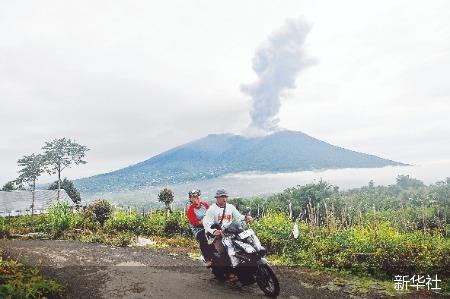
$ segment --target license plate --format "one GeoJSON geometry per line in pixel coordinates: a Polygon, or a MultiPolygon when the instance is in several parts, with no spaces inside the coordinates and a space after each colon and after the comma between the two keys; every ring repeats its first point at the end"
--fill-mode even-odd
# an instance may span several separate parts
{"type": "Polygon", "coordinates": [[[240,233],[239,236],[242,239],[244,239],[250,236],[254,233],[252,229],[247,229],[249,230],[246,230],[240,233]]]}

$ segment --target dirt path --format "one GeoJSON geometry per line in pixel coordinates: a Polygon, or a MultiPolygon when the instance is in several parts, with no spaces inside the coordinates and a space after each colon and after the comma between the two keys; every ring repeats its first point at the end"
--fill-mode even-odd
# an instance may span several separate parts
{"type": "MultiPolygon", "coordinates": [[[[118,248],[102,245],[68,241],[46,240],[11,240],[1,241],[0,245],[4,250],[5,255],[10,256],[23,262],[28,265],[39,265],[44,275],[52,278],[66,285],[66,298],[219,298],[264,298],[263,294],[256,285],[241,287],[239,283],[232,284],[219,282],[215,280],[210,272],[195,261],[184,255],[173,256],[163,251],[151,251],[141,248],[118,248]]],[[[349,298],[346,294],[317,288],[305,287],[294,273],[286,269],[274,268],[280,280],[281,290],[280,298],[349,298]]]]}

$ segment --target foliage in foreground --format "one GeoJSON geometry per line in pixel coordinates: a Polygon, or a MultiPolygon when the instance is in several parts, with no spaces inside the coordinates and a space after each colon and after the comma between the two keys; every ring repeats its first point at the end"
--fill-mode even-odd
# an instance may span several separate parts
{"type": "Polygon", "coordinates": [[[60,298],[63,293],[63,287],[54,281],[43,278],[37,269],[33,268],[27,268],[22,264],[11,259],[7,259],[5,260],[0,257],[0,298],[60,298]]]}
{"type": "MultiPolygon", "coordinates": [[[[400,175],[395,186],[376,186],[371,181],[368,186],[343,192],[323,181],[317,183],[294,187],[266,199],[236,199],[232,200],[241,210],[248,205],[252,207],[253,214],[257,219],[252,226],[270,253],[289,263],[314,268],[328,268],[340,270],[347,270],[360,274],[368,274],[391,279],[393,275],[437,274],[449,277],[450,240],[448,236],[449,218],[450,180],[426,187],[415,179],[400,175]],[[292,230],[295,220],[299,224],[300,237],[295,240],[292,235],[292,230]]],[[[20,231],[42,231],[50,233],[52,237],[75,239],[87,242],[97,242],[117,246],[126,246],[132,244],[132,239],[139,235],[152,238],[191,237],[189,226],[183,211],[174,211],[169,214],[162,210],[145,215],[133,211],[113,210],[109,202],[101,200],[76,213],[62,205],[56,206],[46,215],[18,217],[12,220],[0,222],[0,232],[3,236],[20,231]]]]}
{"type": "Polygon", "coordinates": [[[271,254],[279,255],[291,263],[308,267],[344,269],[359,273],[366,273],[390,277],[394,275],[407,274],[412,275],[421,273],[440,274],[448,277],[449,273],[450,240],[445,238],[439,233],[434,234],[419,232],[401,232],[387,222],[378,222],[374,221],[365,225],[357,225],[345,230],[333,231],[325,227],[313,227],[301,222],[299,226],[300,234],[299,239],[294,239],[292,235],[293,224],[286,214],[277,212],[269,214],[252,225],[262,242],[271,254]]]}

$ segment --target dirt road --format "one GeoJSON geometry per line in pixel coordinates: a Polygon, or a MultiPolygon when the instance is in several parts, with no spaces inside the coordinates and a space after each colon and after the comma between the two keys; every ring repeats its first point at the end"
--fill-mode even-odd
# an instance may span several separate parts
{"type": "MultiPolygon", "coordinates": [[[[185,255],[176,255],[163,251],[151,251],[141,248],[118,248],[97,244],[52,240],[10,240],[1,241],[0,245],[4,250],[5,255],[10,256],[23,262],[28,265],[38,265],[45,276],[50,277],[67,286],[66,293],[66,298],[230,298],[264,298],[263,294],[256,285],[242,287],[239,283],[221,283],[215,280],[209,270],[200,265],[199,261],[194,260],[185,255]]],[[[340,292],[332,292],[326,289],[312,288],[301,282],[294,272],[286,268],[274,268],[280,280],[281,290],[280,298],[348,298],[347,294],[340,292]]]]}

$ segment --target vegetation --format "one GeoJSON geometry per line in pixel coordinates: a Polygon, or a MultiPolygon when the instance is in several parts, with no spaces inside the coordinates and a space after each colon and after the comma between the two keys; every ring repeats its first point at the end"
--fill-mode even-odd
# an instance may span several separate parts
{"type": "Polygon", "coordinates": [[[107,200],[103,199],[99,199],[88,206],[88,210],[90,210],[94,213],[97,220],[100,224],[102,227],[107,219],[111,216],[112,210],[112,206],[107,200]]]}
{"type": "Polygon", "coordinates": [[[0,191],[5,191],[9,192],[17,190],[24,190],[23,186],[17,183],[17,181],[10,181],[6,183],[5,183],[0,191]]]}
{"type": "Polygon", "coordinates": [[[0,298],[58,298],[62,297],[63,291],[63,287],[59,284],[52,280],[44,279],[36,268],[27,268],[22,264],[11,259],[3,259],[0,254],[0,298]]]}
{"type": "Polygon", "coordinates": [[[59,139],[55,139],[50,142],[46,142],[42,149],[44,150],[45,163],[47,167],[49,174],[58,174],[58,200],[59,198],[59,191],[61,188],[61,172],[66,168],[71,167],[72,164],[83,164],[88,163],[83,160],[86,153],[89,149],[85,146],[79,144],[69,139],[65,138],[61,138],[59,139]]]}
{"type": "Polygon", "coordinates": [[[380,221],[376,218],[366,223],[342,230],[331,227],[314,227],[300,222],[300,236],[297,240],[292,237],[292,224],[286,214],[275,212],[267,215],[253,225],[256,232],[271,254],[276,254],[289,263],[299,265],[316,268],[333,268],[341,270],[348,270],[361,274],[373,274],[380,277],[391,278],[395,275],[409,275],[430,273],[444,275],[448,275],[448,259],[450,247],[450,239],[445,239],[443,235],[419,232],[401,232],[388,222],[380,221]]]}
{"type": "Polygon", "coordinates": [[[81,197],[79,192],[78,191],[75,187],[72,181],[71,181],[66,178],[60,182],[60,186],[58,181],[53,182],[48,188],[48,190],[57,190],[59,185],[61,189],[65,190],[68,195],[76,206],[79,206],[81,201],[81,197]]]}
{"type": "Polygon", "coordinates": [[[167,188],[165,188],[159,192],[158,197],[159,202],[161,202],[165,204],[165,207],[168,215],[173,210],[172,205],[174,198],[174,194],[172,190],[167,188]]]}
{"type": "Polygon", "coordinates": [[[63,232],[73,228],[74,220],[74,214],[70,205],[66,202],[62,202],[58,201],[52,208],[50,208],[47,216],[48,222],[48,226],[47,231],[53,235],[57,237],[61,236],[63,232]]]}
{"type": "Polygon", "coordinates": [[[371,181],[368,186],[341,192],[335,187],[323,181],[312,184],[290,188],[265,200],[260,198],[250,199],[231,199],[241,210],[244,206],[250,206],[259,219],[252,225],[263,243],[267,246],[269,253],[276,255],[287,263],[317,268],[331,268],[339,270],[348,270],[356,273],[374,275],[378,277],[391,278],[395,275],[408,275],[432,273],[449,278],[450,239],[448,234],[450,210],[450,179],[427,187],[419,180],[406,176],[398,176],[396,185],[388,186],[376,186],[371,181]],[[298,224],[300,235],[298,239],[294,239],[292,233],[294,223],[298,224]]]}
{"type": "Polygon", "coordinates": [[[45,166],[44,157],[39,154],[34,154],[34,153],[28,156],[24,156],[20,159],[17,162],[20,167],[23,167],[19,171],[20,174],[17,181],[20,185],[26,183],[30,185],[32,189],[32,198],[31,209],[33,215],[34,213],[35,189],[36,185],[36,181],[39,176],[45,171],[45,166]]]}
{"type": "MultiPolygon", "coordinates": [[[[390,280],[394,275],[437,274],[445,281],[449,278],[450,239],[448,234],[450,210],[450,179],[426,187],[408,176],[401,176],[393,186],[376,186],[372,181],[365,187],[344,191],[323,181],[291,188],[267,198],[242,199],[238,198],[229,200],[241,210],[248,205],[256,219],[252,226],[271,256],[284,263],[319,269],[329,269],[349,271],[361,275],[368,275],[390,280]],[[294,239],[293,232],[294,224],[299,227],[299,237],[294,239]]],[[[63,203],[59,203],[45,215],[17,217],[0,221],[0,234],[5,237],[13,233],[34,231],[45,232],[51,236],[121,246],[129,245],[137,235],[158,239],[175,238],[179,240],[192,236],[183,210],[175,210],[168,215],[164,209],[145,214],[129,210],[113,209],[108,201],[100,200],[76,212],[63,203]]]]}

